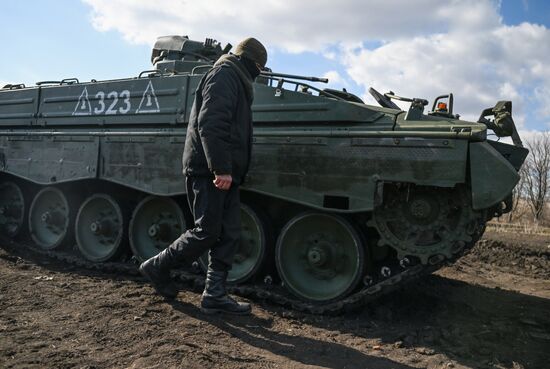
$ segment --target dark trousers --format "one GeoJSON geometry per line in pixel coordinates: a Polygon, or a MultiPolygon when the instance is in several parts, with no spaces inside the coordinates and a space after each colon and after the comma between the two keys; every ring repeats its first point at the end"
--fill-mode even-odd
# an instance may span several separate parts
{"type": "Polygon", "coordinates": [[[193,262],[209,249],[209,268],[215,271],[226,271],[230,270],[240,237],[240,198],[238,186],[233,184],[229,190],[221,190],[215,187],[211,178],[199,177],[186,177],[186,184],[188,200],[194,219],[194,228],[188,230],[172,243],[168,248],[170,258],[174,261],[185,263],[193,262]]]}

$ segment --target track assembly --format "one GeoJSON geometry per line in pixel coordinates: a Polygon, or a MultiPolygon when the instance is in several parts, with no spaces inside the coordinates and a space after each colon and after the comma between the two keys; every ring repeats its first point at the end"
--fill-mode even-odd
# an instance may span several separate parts
{"type": "Polygon", "coordinates": [[[19,233],[23,227],[25,218],[25,200],[20,186],[13,182],[0,183],[0,234],[3,234],[9,237],[14,237],[19,234],[19,233]]]}
{"type": "MultiPolygon", "coordinates": [[[[231,284],[239,284],[244,283],[254,278],[266,262],[267,257],[272,249],[271,233],[268,225],[262,212],[250,205],[241,203],[241,238],[235,254],[232,267],[228,274],[227,282],[231,284]]],[[[207,252],[199,258],[198,262],[202,270],[206,272],[209,260],[207,252]]]]}
{"type": "Polygon", "coordinates": [[[107,261],[115,257],[120,252],[123,236],[125,233],[123,216],[120,207],[116,201],[110,196],[102,194],[98,194],[90,197],[82,204],[76,218],[75,231],[77,244],[79,249],[86,259],[97,262],[107,261]]]}
{"type": "Polygon", "coordinates": [[[185,219],[182,211],[175,201],[170,198],[165,197],[149,196],[144,199],[138,204],[133,213],[129,228],[129,238],[131,249],[138,260],[143,261],[154,256],[168,246],[185,231],[185,219]]]}
{"type": "Polygon", "coordinates": [[[422,264],[432,263],[433,258],[441,257],[450,258],[468,244],[475,235],[477,231],[480,214],[471,210],[470,201],[464,190],[446,189],[433,190],[428,187],[404,186],[387,186],[384,191],[384,203],[375,209],[373,219],[367,224],[378,229],[380,234],[379,246],[387,245],[395,249],[400,260],[412,256],[419,258],[422,264]]]}
{"type": "Polygon", "coordinates": [[[54,187],[46,187],[36,194],[29,210],[29,229],[32,237],[36,244],[45,249],[53,249],[59,247],[69,237],[72,232],[70,228],[70,220],[72,216],[67,198],[63,192],[59,189],[54,187]]]}

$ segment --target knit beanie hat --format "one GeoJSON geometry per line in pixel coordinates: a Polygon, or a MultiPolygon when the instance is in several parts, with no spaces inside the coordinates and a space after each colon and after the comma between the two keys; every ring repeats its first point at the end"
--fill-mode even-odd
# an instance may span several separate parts
{"type": "Polygon", "coordinates": [[[265,67],[267,60],[267,52],[265,48],[257,39],[253,38],[246,38],[239,43],[235,48],[234,55],[243,56],[259,64],[263,67],[265,67]]]}

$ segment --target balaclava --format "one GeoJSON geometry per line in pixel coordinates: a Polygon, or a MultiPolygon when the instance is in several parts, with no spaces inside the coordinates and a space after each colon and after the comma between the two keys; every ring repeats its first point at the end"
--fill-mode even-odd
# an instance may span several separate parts
{"type": "Polygon", "coordinates": [[[267,62],[267,52],[265,48],[257,39],[253,38],[246,38],[239,43],[235,48],[234,55],[240,56],[241,60],[252,77],[254,79],[259,75],[259,71],[255,64],[258,63],[263,69],[267,62]]]}

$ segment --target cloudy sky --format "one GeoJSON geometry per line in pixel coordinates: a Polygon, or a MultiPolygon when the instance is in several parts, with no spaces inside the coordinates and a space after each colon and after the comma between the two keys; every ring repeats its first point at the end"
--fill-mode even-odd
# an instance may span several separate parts
{"type": "Polygon", "coordinates": [[[550,130],[550,2],[543,0],[448,0],[300,0],[199,0],[1,0],[0,5],[0,44],[2,48],[0,63],[0,85],[10,82],[31,85],[40,80],[77,77],[81,80],[131,77],[150,67],[150,49],[157,36],[171,34],[188,35],[193,39],[215,38],[223,43],[237,44],[244,37],[255,36],[268,46],[269,55],[268,66],[279,72],[330,77],[330,88],[346,88],[374,103],[365,93],[370,85],[383,92],[391,90],[401,95],[431,99],[440,94],[451,92],[455,93],[455,111],[468,119],[476,119],[481,110],[502,99],[513,100],[515,121],[523,131],[550,130]]]}

